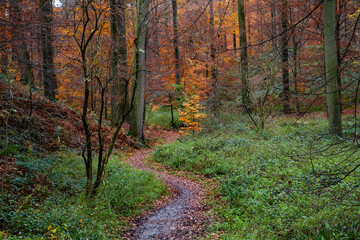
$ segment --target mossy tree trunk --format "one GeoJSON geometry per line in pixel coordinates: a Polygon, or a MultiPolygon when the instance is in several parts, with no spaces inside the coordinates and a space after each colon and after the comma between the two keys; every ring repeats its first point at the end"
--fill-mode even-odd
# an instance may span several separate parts
{"type": "Polygon", "coordinates": [[[127,44],[126,35],[125,4],[125,0],[110,0],[110,11],[111,45],[111,77],[112,81],[111,94],[111,121],[113,126],[117,124],[118,122],[125,113],[127,108],[128,88],[127,65],[127,44]]]}
{"type": "Polygon", "coordinates": [[[288,36],[287,32],[288,26],[288,4],[287,0],[281,0],[281,19],[282,33],[283,31],[281,38],[281,51],[282,73],[282,87],[283,87],[282,91],[283,111],[286,115],[290,113],[290,107],[289,103],[290,99],[290,91],[289,70],[289,63],[288,42],[288,36]]]}
{"type": "Polygon", "coordinates": [[[173,44],[174,42],[174,47],[175,67],[175,82],[177,86],[181,85],[181,68],[180,59],[179,40],[178,21],[177,1],[178,0],[172,0],[172,4],[173,20],[173,25],[174,39],[173,44]]]}
{"type": "Polygon", "coordinates": [[[43,63],[42,68],[42,72],[44,84],[44,92],[45,96],[51,100],[55,100],[56,96],[57,84],[54,65],[54,57],[53,36],[52,32],[53,20],[53,9],[52,0],[40,0],[39,4],[41,24],[41,33],[40,37],[42,52],[42,61],[43,63]]]}
{"type": "Polygon", "coordinates": [[[19,67],[20,75],[20,79],[22,83],[27,85],[34,86],[34,77],[32,65],[28,48],[26,41],[25,32],[24,26],[22,18],[22,4],[23,4],[22,0],[9,0],[10,12],[10,18],[12,26],[13,39],[11,40],[12,46],[12,50],[19,67]]]}
{"type": "Polygon", "coordinates": [[[238,0],[238,20],[239,24],[240,42],[240,77],[242,85],[242,104],[245,111],[251,111],[251,103],[250,90],[248,78],[248,55],[247,38],[245,16],[245,4],[244,0],[238,0]]]}
{"type": "Polygon", "coordinates": [[[134,55],[133,77],[132,80],[132,89],[134,93],[133,100],[132,110],[130,116],[130,123],[129,134],[137,138],[144,143],[145,140],[143,132],[144,124],[145,102],[146,69],[146,43],[147,25],[148,19],[147,19],[149,8],[149,0],[137,0],[137,14],[135,38],[134,55]]]}
{"type": "Polygon", "coordinates": [[[329,130],[332,135],[342,136],[341,111],[340,96],[339,92],[338,77],[337,79],[338,71],[337,49],[336,38],[336,0],[324,0],[323,7],[324,36],[325,60],[326,81],[327,95],[327,110],[328,114],[329,130]]]}

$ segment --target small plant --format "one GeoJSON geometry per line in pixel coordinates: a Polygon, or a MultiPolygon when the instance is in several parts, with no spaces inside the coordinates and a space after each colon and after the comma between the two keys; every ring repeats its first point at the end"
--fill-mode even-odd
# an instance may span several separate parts
{"type": "Polygon", "coordinates": [[[206,118],[206,114],[200,112],[200,111],[205,108],[199,103],[200,99],[199,95],[193,94],[189,94],[191,95],[186,96],[184,101],[182,110],[178,112],[180,116],[179,120],[183,122],[184,126],[184,127],[181,128],[181,133],[185,133],[187,136],[190,132],[194,133],[199,131],[202,129],[201,126],[200,121],[206,118]]]}

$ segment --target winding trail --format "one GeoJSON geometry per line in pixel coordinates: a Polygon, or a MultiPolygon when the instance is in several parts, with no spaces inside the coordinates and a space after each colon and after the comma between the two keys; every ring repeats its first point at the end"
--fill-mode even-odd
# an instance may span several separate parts
{"type": "MultiPolygon", "coordinates": [[[[172,197],[160,207],[154,210],[141,218],[127,239],[141,240],[162,239],[195,239],[205,234],[205,229],[209,222],[209,218],[204,214],[206,210],[205,206],[201,202],[205,191],[196,183],[183,178],[166,173],[166,171],[161,171],[146,164],[143,160],[147,155],[152,153],[151,149],[141,150],[127,160],[132,167],[154,172],[158,178],[159,178],[167,184],[171,190],[173,197],[172,197]]],[[[166,132],[165,138],[165,142],[168,143],[175,140],[178,136],[172,132],[166,132]]]]}

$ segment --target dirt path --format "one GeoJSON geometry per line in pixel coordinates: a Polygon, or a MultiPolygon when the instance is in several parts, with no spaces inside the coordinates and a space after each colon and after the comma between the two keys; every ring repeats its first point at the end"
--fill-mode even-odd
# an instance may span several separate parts
{"type": "MultiPolygon", "coordinates": [[[[136,227],[132,232],[128,238],[131,239],[141,240],[160,239],[194,239],[204,234],[205,228],[209,221],[204,212],[205,208],[201,202],[204,192],[202,188],[196,183],[158,170],[146,164],[143,160],[148,154],[152,153],[152,150],[143,150],[136,153],[135,155],[128,159],[129,164],[135,168],[143,169],[148,171],[152,171],[170,187],[172,193],[172,197],[160,207],[151,212],[139,220],[136,227]]],[[[179,136],[171,132],[167,132],[165,136],[166,143],[173,141],[179,136]]]]}

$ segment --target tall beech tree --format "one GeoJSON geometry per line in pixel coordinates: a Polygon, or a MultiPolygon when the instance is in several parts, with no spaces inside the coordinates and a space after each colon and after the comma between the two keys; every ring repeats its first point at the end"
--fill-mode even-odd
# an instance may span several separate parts
{"type": "Polygon", "coordinates": [[[128,95],[128,88],[127,65],[127,40],[126,35],[125,0],[110,0],[110,18],[111,40],[111,76],[112,80],[111,95],[111,117],[112,125],[116,125],[119,120],[120,120],[121,116],[125,114],[128,95]]]}
{"type": "Polygon", "coordinates": [[[248,55],[247,38],[245,16],[245,1],[243,0],[238,0],[238,20],[239,24],[240,44],[240,78],[242,85],[242,104],[245,111],[250,111],[251,109],[251,103],[250,90],[248,78],[248,55]]]}
{"type": "Polygon", "coordinates": [[[44,92],[45,96],[51,100],[55,100],[56,96],[57,83],[54,66],[54,57],[53,36],[52,32],[53,22],[53,9],[52,0],[39,0],[40,17],[41,31],[40,37],[42,52],[42,73],[44,85],[44,92]]]}
{"type": "Polygon", "coordinates": [[[130,123],[129,134],[137,138],[144,143],[145,140],[143,131],[144,125],[145,103],[146,68],[146,45],[147,37],[146,39],[148,22],[149,0],[137,0],[137,11],[135,31],[134,61],[133,65],[132,90],[134,92],[132,110],[130,116],[130,123]]]}
{"type": "Polygon", "coordinates": [[[23,14],[22,8],[23,6],[23,0],[9,0],[10,12],[10,20],[12,27],[12,37],[11,41],[12,47],[12,51],[18,64],[20,75],[20,81],[24,84],[31,85],[29,86],[34,86],[34,77],[32,65],[28,48],[28,45],[26,41],[25,29],[24,28],[25,25],[22,18],[23,14]]]}
{"type": "Polygon", "coordinates": [[[173,22],[173,26],[174,38],[173,42],[174,46],[175,68],[175,81],[176,85],[180,85],[181,83],[181,68],[180,59],[179,40],[178,20],[178,13],[177,4],[177,0],[171,0],[172,4],[173,22]]]}
{"type": "Polygon", "coordinates": [[[214,16],[214,1],[211,1],[209,5],[209,34],[210,48],[211,68],[212,86],[213,84],[212,89],[213,93],[215,94],[217,82],[217,78],[218,76],[216,66],[216,50],[215,41],[216,37],[215,35],[214,16]]]}
{"type": "Polygon", "coordinates": [[[289,41],[287,32],[288,24],[288,0],[281,0],[281,27],[282,31],[281,40],[281,51],[282,73],[282,85],[283,89],[282,90],[283,112],[286,114],[290,113],[290,107],[289,103],[290,97],[290,90],[289,69],[289,60],[288,41],[289,41]]]}
{"type": "Polygon", "coordinates": [[[324,35],[325,61],[326,80],[327,98],[327,110],[328,114],[329,130],[332,135],[342,136],[341,109],[339,88],[337,75],[338,75],[337,45],[336,42],[336,0],[324,0],[323,5],[323,13],[324,35]]]}

